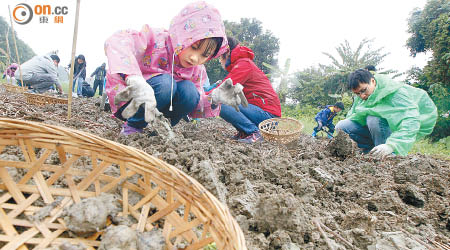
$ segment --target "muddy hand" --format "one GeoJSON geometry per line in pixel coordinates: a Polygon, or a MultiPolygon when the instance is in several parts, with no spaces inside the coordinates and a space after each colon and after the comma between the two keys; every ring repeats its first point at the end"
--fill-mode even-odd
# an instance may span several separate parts
{"type": "Polygon", "coordinates": [[[155,118],[162,114],[157,110],[156,105],[156,101],[153,89],[145,80],[142,76],[133,75],[127,77],[126,82],[128,86],[116,95],[114,101],[115,105],[117,105],[121,102],[127,102],[131,100],[129,104],[122,112],[122,116],[127,119],[133,116],[138,110],[140,106],[143,106],[145,110],[145,122],[150,122],[156,119],[155,118]]]}
{"type": "Polygon", "coordinates": [[[248,102],[243,92],[243,86],[239,83],[233,85],[232,79],[228,78],[218,87],[211,92],[211,98],[213,104],[218,104],[220,103],[232,106],[239,112],[239,105],[243,105],[244,107],[248,107],[248,102]]]}

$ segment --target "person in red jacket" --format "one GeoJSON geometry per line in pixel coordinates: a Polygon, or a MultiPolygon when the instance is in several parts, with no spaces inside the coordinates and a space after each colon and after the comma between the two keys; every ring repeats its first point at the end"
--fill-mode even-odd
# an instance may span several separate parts
{"type": "Polygon", "coordinates": [[[232,138],[241,142],[248,143],[253,143],[262,140],[262,137],[258,127],[259,123],[267,119],[281,116],[281,108],[280,101],[269,80],[265,74],[259,69],[253,61],[254,55],[253,51],[249,48],[240,45],[238,40],[232,37],[227,37],[230,49],[228,53],[224,53],[220,58],[221,66],[230,73],[224,79],[232,78],[233,84],[240,83],[243,87],[243,92],[248,101],[248,107],[239,106],[240,111],[236,111],[234,107],[222,104],[221,108],[220,117],[234,126],[238,132],[232,138]]]}

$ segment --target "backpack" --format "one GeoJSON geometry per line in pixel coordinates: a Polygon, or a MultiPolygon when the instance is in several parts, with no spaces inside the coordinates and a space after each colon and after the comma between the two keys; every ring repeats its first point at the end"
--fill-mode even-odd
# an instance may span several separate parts
{"type": "Polygon", "coordinates": [[[90,85],[90,84],[85,81],[83,81],[82,88],[82,95],[85,97],[92,97],[96,94],[95,93],[93,89],[90,85]]]}

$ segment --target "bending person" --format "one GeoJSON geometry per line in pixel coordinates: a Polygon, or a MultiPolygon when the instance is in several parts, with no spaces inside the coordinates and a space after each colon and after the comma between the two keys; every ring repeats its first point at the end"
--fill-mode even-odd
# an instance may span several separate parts
{"type": "Polygon", "coordinates": [[[358,69],[349,76],[348,86],[356,96],[352,107],[347,115],[347,118],[337,123],[336,129],[341,129],[351,137],[365,153],[370,152],[381,157],[394,153],[400,155],[406,155],[412,147],[415,141],[431,133],[436,122],[437,116],[437,110],[435,105],[428,95],[424,90],[413,87],[409,85],[397,82],[384,75],[378,74],[372,75],[368,70],[358,69]]]}
{"type": "MultiPolygon", "coordinates": [[[[20,71],[22,71],[22,78],[25,85],[30,87],[33,92],[40,93],[47,92],[45,91],[50,90],[55,84],[59,93],[63,93],[62,88],[58,78],[58,74],[57,69],[60,59],[57,55],[46,55],[42,56],[36,56],[22,64],[21,67],[16,70],[16,75],[20,75],[20,71]]],[[[21,84],[19,79],[17,79],[20,86],[21,84]]]]}

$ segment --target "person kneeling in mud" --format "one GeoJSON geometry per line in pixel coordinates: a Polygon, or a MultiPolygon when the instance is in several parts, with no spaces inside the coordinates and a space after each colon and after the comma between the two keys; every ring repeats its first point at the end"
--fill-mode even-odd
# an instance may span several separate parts
{"type": "Polygon", "coordinates": [[[344,110],[344,105],[342,102],[338,102],[333,105],[328,105],[323,109],[317,113],[315,117],[315,121],[317,122],[317,126],[314,129],[313,134],[312,132],[312,137],[316,137],[317,133],[323,129],[323,127],[327,127],[328,131],[327,135],[330,140],[335,130],[335,127],[333,121],[334,117],[341,111],[344,110]]]}
{"type": "MultiPolygon", "coordinates": [[[[172,21],[169,30],[153,29],[146,24],[140,32],[131,30],[117,32],[104,43],[109,67],[107,74],[106,92],[110,101],[112,111],[116,117],[126,121],[120,134],[125,135],[141,133],[148,123],[154,121],[162,115],[169,119],[172,126],[176,125],[180,120],[188,115],[193,118],[213,117],[218,115],[220,108],[212,109],[210,100],[203,90],[203,84],[207,77],[204,65],[207,61],[223,54],[228,48],[224,25],[218,10],[205,2],[198,2],[187,5],[172,21]]],[[[218,103],[234,104],[225,100],[212,100],[218,103]]],[[[231,88],[231,95],[236,95],[231,88]]]]}
{"type": "Polygon", "coordinates": [[[231,138],[240,142],[249,143],[253,143],[263,139],[258,127],[261,122],[267,119],[281,116],[281,108],[280,101],[269,80],[264,73],[256,65],[253,61],[254,55],[253,51],[249,48],[240,45],[238,40],[232,37],[227,37],[230,49],[230,51],[222,55],[220,59],[221,64],[224,69],[229,72],[224,81],[231,79],[234,84],[240,83],[243,87],[243,92],[248,102],[248,108],[240,104],[238,110],[229,105],[222,105],[220,113],[220,117],[231,124],[237,129],[237,133],[231,138]]]}
{"type": "Polygon", "coordinates": [[[412,147],[415,141],[431,133],[436,122],[437,116],[437,109],[435,105],[428,95],[424,90],[413,87],[409,85],[397,82],[385,75],[379,74],[372,75],[368,70],[359,69],[349,75],[348,86],[356,96],[346,119],[337,123],[336,129],[341,129],[350,136],[365,153],[369,152],[378,157],[383,157],[393,153],[400,155],[406,155],[412,147]]]}

